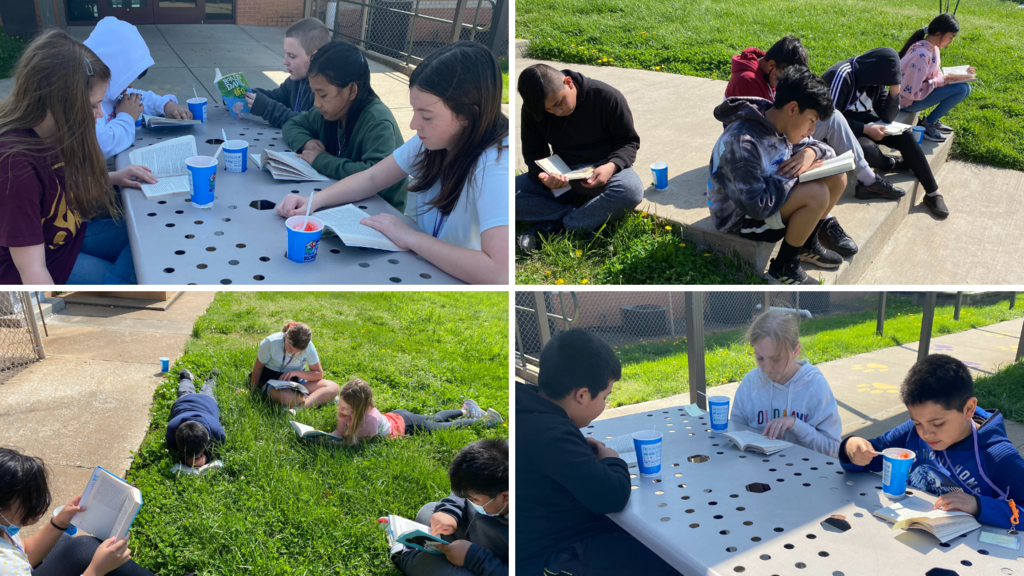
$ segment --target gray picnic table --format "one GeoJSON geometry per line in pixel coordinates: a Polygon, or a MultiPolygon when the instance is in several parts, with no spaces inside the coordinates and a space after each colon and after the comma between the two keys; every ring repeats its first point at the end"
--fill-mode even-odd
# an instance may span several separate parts
{"type": "MultiPolygon", "coordinates": [[[[285,257],[287,234],[283,218],[273,209],[289,192],[306,196],[335,182],[293,182],[274,180],[267,171],[262,171],[250,160],[246,173],[227,173],[222,155],[219,159],[215,204],[210,210],[193,208],[188,193],[149,199],[137,188],[122,188],[123,207],[139,284],[205,285],[209,284],[318,285],[374,284],[381,285],[406,284],[431,285],[463,283],[410,251],[396,252],[346,246],[336,237],[322,238],[315,262],[295,263],[285,257]]],[[[207,123],[190,128],[158,129],[137,128],[134,146],[116,156],[116,169],[130,165],[129,154],[133,149],[186,135],[195,136],[198,154],[214,156],[225,130],[228,138],[249,141],[249,153],[259,155],[264,148],[282,152],[290,151],[279,130],[254,117],[233,118],[224,106],[209,102],[207,123]]],[[[377,195],[354,204],[370,214],[387,213],[403,215],[377,195]]],[[[405,222],[418,229],[413,221],[405,217],[405,222]]]]}
{"type": "MultiPolygon", "coordinates": [[[[626,509],[609,517],[686,576],[749,574],[753,575],[864,576],[890,575],[911,576],[1024,575],[1023,553],[979,542],[979,529],[942,544],[931,534],[918,529],[891,531],[891,524],[872,514],[891,503],[881,490],[880,474],[844,472],[838,460],[796,445],[770,456],[741,450],[710,427],[710,415],[691,417],[681,406],[592,422],[582,433],[601,441],[656,426],[663,434],[662,470],[659,477],[640,477],[634,464],[630,464],[632,492],[626,509]]],[[[916,490],[909,492],[934,503],[935,498],[916,490]]],[[[730,430],[750,429],[730,423],[730,430]]]]}

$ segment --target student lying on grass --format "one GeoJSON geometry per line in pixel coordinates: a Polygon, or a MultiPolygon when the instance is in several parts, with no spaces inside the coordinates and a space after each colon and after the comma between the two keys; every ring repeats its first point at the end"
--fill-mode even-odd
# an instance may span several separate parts
{"type": "Polygon", "coordinates": [[[518,237],[518,245],[525,254],[538,250],[542,239],[562,231],[592,233],[607,222],[625,215],[638,205],[643,198],[645,186],[632,167],[641,141],[634,128],[631,110],[623,95],[612,86],[570,70],[560,71],[545,64],[536,64],[523,70],[517,81],[517,90],[522,98],[521,130],[522,154],[529,171],[515,177],[515,208],[517,221],[536,223],[530,230],[518,237]],[[570,181],[563,176],[545,173],[535,162],[556,154],[572,169],[594,166],[594,173],[587,179],[570,181]]]}
{"type": "MultiPolygon", "coordinates": [[[[333,41],[320,48],[313,56],[309,64],[308,83],[314,97],[314,108],[295,116],[285,123],[282,132],[283,138],[297,154],[326,176],[339,180],[368,169],[390,156],[404,141],[392,112],[377,96],[370,84],[371,77],[366,59],[356,47],[344,41],[333,41]]],[[[377,194],[401,212],[406,203],[406,178],[401,179],[377,194]]]]}
{"type": "Polygon", "coordinates": [[[460,409],[440,411],[430,416],[424,416],[401,409],[383,414],[374,406],[372,389],[366,382],[358,378],[354,378],[345,384],[340,391],[337,414],[337,427],[330,433],[342,439],[346,444],[355,445],[361,440],[377,436],[393,438],[445,429],[471,426],[480,423],[487,427],[503,423],[500,413],[493,409],[489,409],[485,412],[472,400],[466,400],[460,409]]]}
{"type": "Polygon", "coordinates": [[[508,528],[510,507],[508,442],[503,439],[482,439],[466,446],[456,455],[449,470],[452,494],[438,502],[432,502],[423,506],[415,518],[416,522],[429,526],[432,535],[451,535],[454,540],[446,546],[437,546],[444,552],[444,556],[424,552],[407,547],[400,543],[391,549],[391,560],[406,576],[507,576],[509,572],[508,528]]]}
{"type": "Polygon", "coordinates": [[[23,540],[18,534],[24,527],[33,525],[49,515],[52,499],[49,487],[48,473],[42,460],[7,448],[0,448],[0,576],[102,576],[108,574],[115,576],[154,576],[130,559],[131,554],[126,541],[113,538],[101,542],[98,538],[83,534],[74,538],[66,533],[73,516],[84,508],[79,507],[80,495],[71,500],[56,516],[49,519],[36,534],[23,540]]]}
{"type": "Polygon", "coordinates": [[[516,383],[517,505],[517,571],[521,574],[608,576],[630,574],[678,576],[678,572],[605,515],[624,510],[632,491],[627,464],[616,453],[595,438],[585,436],[581,431],[602,413],[615,382],[621,378],[621,365],[613,350],[596,336],[582,330],[570,330],[554,336],[541,352],[538,387],[516,383]]]}
{"type": "Polygon", "coordinates": [[[96,123],[95,130],[100,147],[105,158],[110,158],[127,149],[135,142],[136,122],[142,114],[164,116],[177,119],[191,119],[192,115],[188,108],[179,105],[174,95],[159,96],[151,91],[142,92],[132,89],[132,83],[137,79],[141,79],[155,63],[145,42],[135,26],[108,15],[100,21],[84,43],[110,68],[111,78],[102,102],[103,115],[96,123]]]}
{"type": "Polygon", "coordinates": [[[735,233],[748,239],[773,243],[782,240],[778,255],[771,260],[766,277],[773,284],[817,284],[802,270],[801,261],[831,268],[838,267],[843,257],[821,245],[817,233],[846,186],[846,174],[839,174],[801,184],[796,177],[815,166],[816,161],[835,157],[830,146],[810,138],[819,120],[828,120],[833,111],[826,85],[805,67],[793,65],[778,78],[774,102],[758,98],[728,98],[714,110],[715,118],[726,124],[726,129],[715,144],[709,168],[708,203],[715,226],[719,231],[735,233]],[[798,153],[802,161],[797,164],[785,164],[798,153]],[[808,148],[814,153],[801,153],[808,148]]]}
{"type": "MultiPolygon", "coordinates": [[[[313,107],[314,97],[307,75],[312,55],[319,49],[331,41],[331,34],[323,22],[315,18],[304,18],[294,23],[286,30],[283,46],[285,57],[283,63],[289,73],[289,77],[277,88],[272,90],[257,88],[246,94],[246,100],[251,114],[262,117],[270,125],[280,128],[289,120],[313,107]]],[[[241,109],[240,102],[237,106],[241,109]]]]}
{"type": "MultiPolygon", "coordinates": [[[[389,157],[324,189],[312,197],[312,210],[359,201],[410,177],[410,200],[405,212],[416,220],[421,232],[415,231],[392,214],[378,214],[360,221],[384,234],[400,248],[409,249],[447,273],[469,284],[508,284],[509,237],[508,230],[508,119],[501,111],[502,76],[497,60],[481,43],[466,41],[439,48],[418,65],[409,80],[413,118],[411,126],[418,132],[389,157]]],[[[277,213],[285,218],[306,213],[307,197],[289,193],[277,206],[277,213]]]]}
{"type": "Polygon", "coordinates": [[[857,136],[869,165],[875,169],[886,171],[910,169],[926,191],[922,202],[939,218],[945,218],[949,213],[927,160],[913,132],[909,130],[895,136],[886,136],[880,127],[867,125],[874,122],[893,122],[899,110],[902,75],[899,56],[893,48],[884,47],[874,49],[853,58],[841,61],[828,69],[822,77],[828,86],[835,108],[845,116],[852,131],[857,136]],[[879,147],[879,143],[897,149],[902,158],[886,156],[879,147]]]}
{"type": "Polygon", "coordinates": [[[177,399],[172,406],[166,432],[165,440],[168,449],[178,454],[183,465],[192,468],[199,468],[213,461],[212,442],[225,443],[225,432],[219,420],[219,408],[214,392],[219,371],[215,369],[197,394],[194,382],[195,378],[189,370],[183,369],[178,372],[179,379],[177,399]]]}
{"type": "Polygon", "coordinates": [[[299,322],[286,322],[282,330],[263,339],[260,343],[254,367],[250,375],[250,390],[257,389],[276,403],[288,407],[312,408],[334,400],[338,395],[339,388],[337,383],[323,378],[322,366],[312,339],[311,329],[306,324],[299,322]],[[287,389],[276,389],[266,383],[270,380],[280,380],[301,383],[310,392],[307,398],[300,393],[287,389]]]}
{"type": "Polygon", "coordinates": [[[839,459],[844,470],[881,472],[883,467],[882,450],[894,447],[913,451],[915,456],[908,479],[908,485],[938,497],[933,508],[949,511],[959,510],[974,515],[979,522],[1009,529],[1011,514],[1009,501],[1024,502],[1024,460],[1007,437],[1003,416],[996,410],[989,411],[978,407],[970,370],[959,360],[946,355],[932,354],[915,364],[908,373],[901,387],[901,397],[909,412],[910,420],[870,441],[856,436],[847,437],[839,447],[839,459]]]}
{"type": "MultiPolygon", "coordinates": [[[[779,75],[792,65],[808,67],[808,55],[800,40],[792,36],[786,36],[771,46],[767,52],[751,47],[732,58],[732,73],[725,92],[726,97],[759,97],[773,102],[779,75]]],[[[838,156],[850,151],[854,154],[856,176],[858,181],[855,192],[856,197],[861,199],[880,198],[898,198],[905,195],[905,190],[894,186],[874,172],[867,162],[860,144],[842,114],[832,114],[826,119],[822,119],[816,124],[812,139],[828,144],[838,156]]],[[[822,245],[844,257],[853,256],[859,250],[856,244],[843,230],[834,216],[828,215],[818,232],[818,238],[822,245]]],[[[792,157],[780,166],[784,170],[795,164],[801,163],[803,154],[813,154],[813,149],[805,148],[801,153],[792,157]]]]}

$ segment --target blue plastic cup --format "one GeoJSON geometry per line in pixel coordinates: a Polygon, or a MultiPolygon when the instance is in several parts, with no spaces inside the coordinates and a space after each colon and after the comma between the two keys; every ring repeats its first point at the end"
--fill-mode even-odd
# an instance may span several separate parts
{"type": "Polygon", "coordinates": [[[665,190],[668,186],[668,179],[667,172],[668,164],[665,162],[656,162],[650,165],[654,179],[654,185],[657,190],[665,190]]]}
{"type": "Polygon", "coordinates": [[[160,360],[161,366],[161,373],[165,373],[169,371],[169,365],[170,359],[166,357],[162,357],[158,360],[160,360]]]}
{"type": "Polygon", "coordinates": [[[203,97],[195,97],[187,100],[187,106],[193,116],[193,119],[199,120],[204,123],[207,122],[207,99],[203,97]]]}
{"type": "Polygon", "coordinates": [[[654,430],[645,430],[634,433],[632,436],[637,457],[640,474],[644,476],[657,476],[661,474],[662,452],[662,433],[654,430]]]}
{"type": "Polygon", "coordinates": [[[307,216],[291,216],[286,220],[287,234],[287,255],[288,259],[298,263],[311,262],[315,260],[319,243],[323,229],[323,224],[318,218],[308,217],[308,222],[316,230],[305,232],[307,216]]]}
{"type": "Polygon", "coordinates": [[[711,429],[717,431],[723,431],[728,428],[729,414],[729,406],[730,402],[728,397],[724,396],[712,396],[707,397],[708,407],[711,419],[711,429]]]}
{"type": "Polygon", "coordinates": [[[912,129],[916,137],[917,143],[920,145],[923,141],[925,133],[925,128],[920,126],[913,126],[912,129]]]}
{"type": "Polygon", "coordinates": [[[229,140],[223,144],[223,151],[225,162],[225,167],[228,172],[233,172],[238,173],[245,172],[247,168],[247,164],[249,143],[243,140],[229,140]]]}
{"type": "Polygon", "coordinates": [[[142,127],[143,125],[143,119],[141,114],[137,120],[136,119],[135,126],[138,127],[142,127]]]}
{"type": "Polygon", "coordinates": [[[883,458],[882,485],[883,493],[889,498],[895,500],[905,497],[908,475],[915,459],[914,452],[906,449],[896,448],[889,448],[882,451],[883,458]]]}
{"type": "Polygon", "coordinates": [[[217,162],[213,157],[205,156],[195,156],[187,159],[186,163],[189,173],[189,180],[192,204],[196,208],[205,209],[213,206],[215,198],[215,184],[217,168],[217,162]]]}

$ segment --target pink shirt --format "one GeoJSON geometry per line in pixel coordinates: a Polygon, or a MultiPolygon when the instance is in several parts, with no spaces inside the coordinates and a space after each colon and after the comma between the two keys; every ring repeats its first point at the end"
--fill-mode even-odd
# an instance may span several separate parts
{"type": "Polygon", "coordinates": [[[913,102],[923,100],[936,88],[945,85],[945,79],[941,71],[940,49],[926,40],[921,40],[911,46],[901,61],[902,81],[900,107],[908,107],[913,102]]]}
{"type": "MultiPolygon", "coordinates": [[[[404,421],[400,431],[394,424],[393,419],[389,418],[381,414],[375,407],[367,410],[357,432],[357,440],[375,436],[396,437],[404,435],[404,421]]],[[[349,418],[340,418],[338,431],[343,437],[347,430],[349,418]]]]}

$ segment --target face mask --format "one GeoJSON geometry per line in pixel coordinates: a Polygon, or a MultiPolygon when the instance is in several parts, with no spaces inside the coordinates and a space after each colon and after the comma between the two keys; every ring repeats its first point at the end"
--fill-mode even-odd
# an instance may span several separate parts
{"type": "Polygon", "coordinates": [[[3,518],[4,522],[8,522],[8,525],[3,527],[4,531],[13,539],[17,535],[21,529],[21,526],[16,526],[8,520],[0,513],[0,518],[3,518]]]}
{"type": "Polygon", "coordinates": [[[505,509],[504,505],[502,509],[499,513],[492,514],[485,511],[484,507],[494,501],[495,497],[494,497],[484,505],[479,505],[474,502],[470,501],[468,502],[471,504],[478,514],[493,517],[500,515],[505,509]]]}

